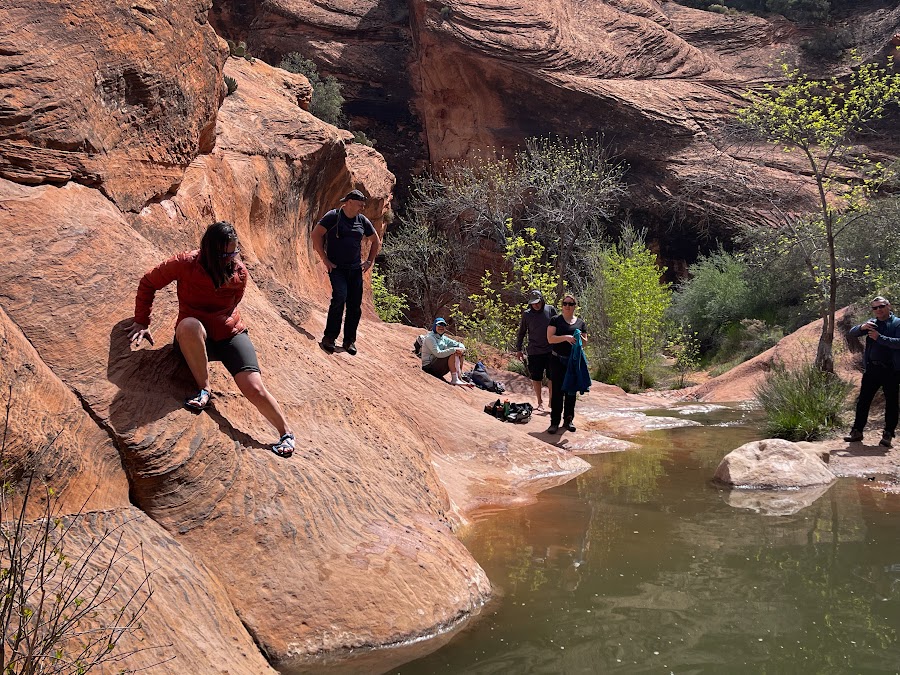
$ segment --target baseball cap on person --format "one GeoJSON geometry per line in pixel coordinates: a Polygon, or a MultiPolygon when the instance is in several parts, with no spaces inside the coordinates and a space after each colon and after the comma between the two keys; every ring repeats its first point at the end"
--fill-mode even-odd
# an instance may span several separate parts
{"type": "Polygon", "coordinates": [[[543,295],[539,290],[535,289],[530,291],[528,295],[527,302],[529,305],[539,303],[544,301],[543,295]]]}
{"type": "Polygon", "coordinates": [[[355,200],[364,202],[368,201],[366,197],[363,193],[358,190],[354,190],[349,192],[345,197],[340,200],[342,203],[351,200],[355,200]]]}
{"type": "Polygon", "coordinates": [[[437,325],[447,325],[447,323],[445,319],[441,317],[437,317],[439,318],[436,318],[434,324],[437,325]]]}

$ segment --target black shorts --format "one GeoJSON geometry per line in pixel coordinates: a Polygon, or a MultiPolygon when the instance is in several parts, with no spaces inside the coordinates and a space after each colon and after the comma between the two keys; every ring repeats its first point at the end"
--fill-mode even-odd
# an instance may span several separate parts
{"type": "Polygon", "coordinates": [[[422,370],[437,377],[441,377],[450,372],[449,361],[450,357],[436,358],[428,365],[422,367],[422,370]]]}
{"type": "Polygon", "coordinates": [[[527,364],[530,377],[533,381],[543,381],[545,373],[549,377],[550,360],[553,354],[528,355],[527,359],[527,364]]]}
{"type": "MultiPolygon", "coordinates": [[[[214,341],[207,337],[206,342],[207,357],[209,361],[220,361],[233,376],[240,372],[260,372],[257,356],[247,330],[224,340],[214,341]]],[[[174,340],[174,349],[181,356],[181,352],[178,342],[174,340]]]]}

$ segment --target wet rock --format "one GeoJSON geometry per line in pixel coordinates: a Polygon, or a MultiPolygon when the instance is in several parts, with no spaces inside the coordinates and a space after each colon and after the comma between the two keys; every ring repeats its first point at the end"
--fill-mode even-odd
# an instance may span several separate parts
{"type": "Polygon", "coordinates": [[[727,454],[717,468],[714,476],[717,481],[730,485],[753,488],[791,488],[829,484],[837,479],[818,454],[807,451],[796,444],[782,439],[766,439],[745,444],[727,454]]]}

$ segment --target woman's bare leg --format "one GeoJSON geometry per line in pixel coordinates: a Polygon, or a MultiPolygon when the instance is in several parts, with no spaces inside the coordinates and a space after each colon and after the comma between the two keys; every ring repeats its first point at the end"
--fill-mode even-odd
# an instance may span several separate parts
{"type": "Polygon", "coordinates": [[[235,381],[241,392],[276,429],[281,436],[292,431],[279,405],[273,396],[269,393],[264,384],[260,373],[253,371],[240,371],[234,377],[235,381]]]}
{"type": "Polygon", "coordinates": [[[205,328],[197,319],[188,317],[182,320],[176,328],[175,334],[181,352],[199,388],[209,391],[208,359],[205,342],[207,336],[205,328]]]}

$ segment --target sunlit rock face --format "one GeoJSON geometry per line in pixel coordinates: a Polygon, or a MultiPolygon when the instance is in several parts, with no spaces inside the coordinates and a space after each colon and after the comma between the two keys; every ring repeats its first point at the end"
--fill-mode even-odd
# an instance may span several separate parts
{"type": "Polygon", "coordinates": [[[309,235],[314,223],[352,188],[370,196],[366,212],[381,233],[395,180],[381,155],[307,113],[309,82],[256,61],[229,59],[194,3],[144,3],[137,7],[85,2],[40,9],[0,4],[0,31],[19,48],[0,54],[3,142],[0,146],[0,384],[13,385],[6,458],[22,477],[31,469],[62,491],[61,514],[89,510],[82,541],[109,523],[132,545],[144,540],[149,563],[160,571],[147,635],[177,632],[178,672],[266,673],[265,660],[338,649],[387,644],[434,632],[480,608],[491,593],[489,579],[453,533],[470,511],[486,504],[520,503],[537,490],[586,469],[583,461],[484,415],[470,414],[481,393],[458,391],[422,372],[409,348],[417,330],[381,324],[367,298],[357,356],[324,354],[318,347],[330,291],[325,269],[312,250],[309,235]],[[154,346],[133,353],[126,342],[138,280],[147,269],[176,253],[196,247],[206,226],[220,218],[234,222],[251,279],[240,309],[255,343],[266,384],[282,405],[297,437],[297,453],[287,461],[269,451],[276,435],[219,364],[211,365],[213,403],[204,414],[190,414],[182,403],[197,387],[171,345],[177,304],[173,287],[158,293],[153,313],[154,346]],[[133,99],[130,79],[115,76],[125,100],[111,104],[103,64],[115,72],[139,67],[138,80],[161,84],[133,99]],[[80,50],[92,54],[59,75],[64,56],[80,50]],[[152,115],[126,109],[152,100],[160,106],[152,115]],[[238,90],[225,98],[223,74],[236,79],[238,90]],[[172,40],[170,61],[156,41],[172,40]]]}
{"type": "MultiPolygon", "coordinates": [[[[736,220],[750,209],[771,211],[772,201],[812,208],[815,197],[804,179],[796,180],[801,158],[764,150],[731,140],[725,132],[747,88],[779,78],[776,62],[780,59],[808,64],[799,45],[812,33],[777,16],[722,15],[655,0],[575,2],[571,0],[521,0],[513,5],[495,0],[462,1],[284,0],[269,2],[215,0],[211,19],[221,34],[247,40],[251,52],[276,60],[288,52],[299,51],[342,81],[352,122],[377,140],[403,183],[417,159],[438,166],[445,160],[467,157],[485,147],[516,148],[528,136],[601,134],[629,166],[630,197],[626,206],[659,237],[663,259],[676,261],[690,255],[692,250],[729,235],[736,220]]],[[[863,57],[881,59],[894,48],[891,41],[900,28],[900,8],[871,8],[847,20],[867,36],[859,51],[863,57]]],[[[877,147],[895,155],[897,125],[886,124],[886,135],[870,138],[877,147]]]]}
{"type": "Polygon", "coordinates": [[[726,455],[717,468],[714,476],[717,481],[737,487],[768,488],[795,488],[829,484],[837,479],[819,455],[804,449],[796,444],[780,439],[766,439],[745,444],[726,455]]]}

